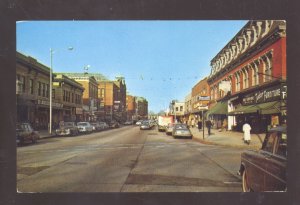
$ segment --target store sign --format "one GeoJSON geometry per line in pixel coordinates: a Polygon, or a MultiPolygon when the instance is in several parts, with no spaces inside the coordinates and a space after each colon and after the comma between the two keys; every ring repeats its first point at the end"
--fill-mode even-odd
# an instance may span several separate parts
{"type": "Polygon", "coordinates": [[[209,101],[210,100],[210,96],[200,96],[199,95],[198,100],[203,101],[209,101]]]}
{"type": "Polygon", "coordinates": [[[281,86],[276,86],[276,87],[265,89],[251,94],[247,95],[243,98],[243,105],[249,105],[253,104],[262,103],[279,100],[282,98],[281,86]]]}
{"type": "MultiPolygon", "coordinates": [[[[41,100],[38,99],[37,103],[39,104],[37,105],[41,105],[50,106],[50,102],[49,101],[41,100]]],[[[55,102],[52,102],[52,107],[57,108],[63,108],[63,104],[55,102]]]]}

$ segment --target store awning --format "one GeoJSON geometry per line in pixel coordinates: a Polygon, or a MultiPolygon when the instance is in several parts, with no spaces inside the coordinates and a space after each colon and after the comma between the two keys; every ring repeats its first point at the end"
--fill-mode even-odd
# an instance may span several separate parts
{"type": "Polygon", "coordinates": [[[246,114],[259,112],[261,114],[271,114],[280,113],[280,102],[266,102],[268,103],[255,104],[257,105],[242,106],[242,105],[237,108],[237,109],[233,111],[228,113],[229,115],[233,115],[246,114]]]}
{"type": "Polygon", "coordinates": [[[207,116],[210,115],[224,115],[228,114],[228,103],[227,101],[225,102],[219,102],[213,107],[207,111],[207,116]]]}

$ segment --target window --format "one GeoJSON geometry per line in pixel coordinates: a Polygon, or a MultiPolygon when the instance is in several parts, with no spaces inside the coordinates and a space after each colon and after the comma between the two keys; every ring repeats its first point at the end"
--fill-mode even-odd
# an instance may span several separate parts
{"type": "Polygon", "coordinates": [[[264,150],[268,152],[273,153],[273,148],[276,141],[276,134],[278,133],[273,132],[275,133],[270,133],[268,137],[266,138],[265,145],[263,149],[264,150]]]}
{"type": "Polygon", "coordinates": [[[258,66],[254,63],[253,67],[252,68],[252,84],[253,86],[258,85],[259,81],[258,68],[258,66]]]}
{"type": "Polygon", "coordinates": [[[45,86],[46,87],[45,83],[42,83],[42,96],[45,97],[46,95],[45,90],[46,90],[45,86]]]}
{"type": "Polygon", "coordinates": [[[30,91],[29,90],[30,94],[34,94],[33,87],[33,79],[30,79],[29,83],[29,87],[30,91]]]}
{"type": "Polygon", "coordinates": [[[25,77],[20,75],[17,75],[17,92],[20,93],[24,93],[25,91],[25,77]]]}
{"type": "Polygon", "coordinates": [[[49,85],[47,84],[45,84],[45,97],[47,97],[48,99],[49,95],[49,85]]]}
{"type": "Polygon", "coordinates": [[[236,74],[236,91],[240,91],[240,75],[238,74],[236,74]]]}
{"type": "Polygon", "coordinates": [[[71,101],[73,104],[74,102],[74,93],[72,93],[71,98],[72,96],[71,101]]]}
{"type": "Polygon", "coordinates": [[[249,75],[247,70],[246,69],[243,73],[243,88],[245,89],[249,87],[249,75]]]}
{"type": "Polygon", "coordinates": [[[278,145],[275,151],[276,154],[284,157],[287,157],[287,137],[286,133],[278,133],[278,137],[279,141],[278,140],[278,145]]]}
{"type": "Polygon", "coordinates": [[[38,96],[41,96],[42,94],[42,83],[40,82],[38,82],[38,96]]]}
{"type": "Polygon", "coordinates": [[[105,94],[105,92],[104,88],[101,88],[100,93],[100,97],[104,98],[105,94]]]}
{"type": "Polygon", "coordinates": [[[52,99],[55,99],[55,89],[52,89],[52,99]]]}
{"type": "Polygon", "coordinates": [[[183,111],[183,106],[180,106],[180,111],[183,111]]]}
{"type": "Polygon", "coordinates": [[[269,59],[267,56],[265,61],[263,61],[264,67],[264,73],[263,77],[264,81],[262,82],[266,82],[272,80],[272,62],[271,60],[273,59],[269,59]]]}

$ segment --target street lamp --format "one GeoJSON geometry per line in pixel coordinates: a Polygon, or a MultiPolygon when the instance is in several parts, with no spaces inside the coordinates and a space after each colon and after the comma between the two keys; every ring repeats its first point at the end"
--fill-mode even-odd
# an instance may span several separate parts
{"type": "MultiPolygon", "coordinates": [[[[50,50],[50,81],[49,85],[50,83],[49,90],[50,88],[49,95],[49,108],[50,106],[49,115],[49,133],[52,134],[52,80],[53,64],[53,55],[54,51],[51,47],[50,50]]],[[[71,47],[68,47],[68,50],[72,50],[75,48],[71,47]]]]}

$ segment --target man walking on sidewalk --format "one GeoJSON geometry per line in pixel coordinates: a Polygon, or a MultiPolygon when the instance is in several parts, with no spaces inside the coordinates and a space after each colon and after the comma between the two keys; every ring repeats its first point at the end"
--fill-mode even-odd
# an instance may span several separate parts
{"type": "Polygon", "coordinates": [[[212,134],[211,133],[211,128],[212,124],[210,120],[207,120],[206,122],[206,126],[208,130],[208,135],[212,134]]]}
{"type": "Polygon", "coordinates": [[[244,139],[244,143],[247,143],[249,145],[251,140],[250,129],[251,131],[251,127],[247,122],[243,125],[244,139]]]}

